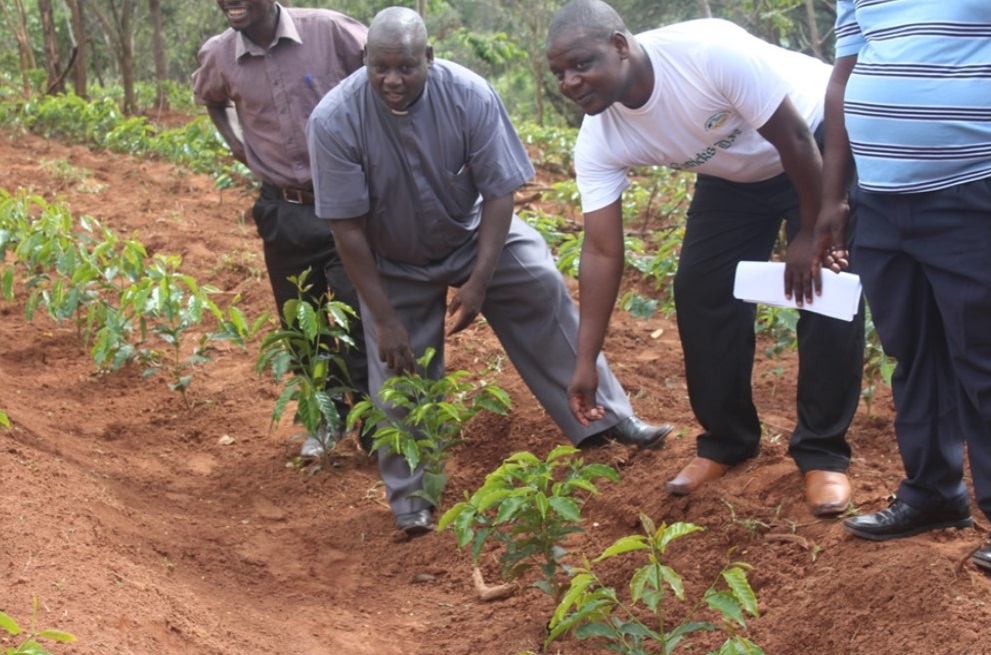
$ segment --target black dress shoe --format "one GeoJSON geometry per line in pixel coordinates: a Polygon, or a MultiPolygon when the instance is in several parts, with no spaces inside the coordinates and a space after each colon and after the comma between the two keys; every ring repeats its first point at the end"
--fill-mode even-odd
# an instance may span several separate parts
{"type": "Polygon", "coordinates": [[[434,525],[432,521],[432,514],[430,509],[423,509],[412,512],[399,514],[396,517],[396,527],[410,537],[426,534],[434,529],[434,525]]]}
{"type": "Polygon", "coordinates": [[[634,416],[630,416],[603,433],[606,438],[614,440],[626,445],[634,446],[638,448],[656,448],[662,446],[667,435],[672,431],[673,427],[669,424],[664,424],[657,426],[649,424],[634,416]]]}
{"type": "Polygon", "coordinates": [[[986,545],[974,552],[971,558],[972,562],[979,567],[988,571],[991,572],[991,540],[986,545]]]}
{"type": "Polygon", "coordinates": [[[973,525],[969,510],[966,506],[933,510],[919,510],[896,498],[890,507],[874,513],[846,519],[843,524],[846,531],[865,539],[880,541],[908,537],[931,530],[949,528],[965,528],[973,525]]]}

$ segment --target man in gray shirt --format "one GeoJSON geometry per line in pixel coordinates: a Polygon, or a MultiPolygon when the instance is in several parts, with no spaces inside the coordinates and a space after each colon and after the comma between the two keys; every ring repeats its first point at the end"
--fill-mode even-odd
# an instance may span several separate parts
{"type": "MultiPolygon", "coordinates": [[[[575,363],[578,312],[541,236],[514,215],[513,193],[535,172],[498,96],[482,78],[452,62],[434,59],[420,15],[409,9],[393,7],[379,13],[370,26],[365,54],[366,72],[352,74],[322,100],[309,120],[308,134],[319,216],[329,219],[346,269],[358,288],[363,316],[373,399],[387,377],[414,369],[415,359],[431,346],[438,351],[426,374],[432,379],[443,376],[444,314],[454,317],[445,334],[452,335],[468,326],[482,312],[523,379],[567,437],[575,444],[599,443],[606,437],[640,447],[660,446],[672,426],[651,426],[636,418],[625,393],[600,354],[598,366],[601,415],[594,424],[574,418],[565,392],[575,363]],[[458,289],[447,305],[448,288],[458,289]]],[[[410,471],[404,458],[383,448],[379,452],[380,471],[399,527],[411,536],[431,530],[431,508],[425,499],[409,495],[422,488],[422,470],[410,471]]]]}
{"type": "MultiPolygon", "coordinates": [[[[236,158],[246,164],[263,184],[252,213],[264,245],[265,261],[280,317],[284,302],[297,297],[297,287],[287,279],[309,269],[310,301],[317,307],[329,289],[336,299],[358,309],[357,293],[342,267],[329,226],[316,217],[305,131],[306,122],[314,106],[326,92],[362,65],[362,50],[368,29],[352,18],[331,10],[286,8],[271,0],[218,0],[231,28],[209,39],[199,51],[200,66],[194,73],[195,100],[204,106],[236,158]],[[234,129],[228,109],[234,107],[243,137],[234,129]]],[[[367,394],[367,368],[360,325],[355,324],[350,332],[358,347],[341,352],[348,371],[337,370],[335,386],[354,386],[361,394],[367,394]]],[[[303,443],[303,455],[320,455],[323,444],[312,438],[303,443]]],[[[342,420],[348,409],[342,400],[334,400],[342,420]]]]}

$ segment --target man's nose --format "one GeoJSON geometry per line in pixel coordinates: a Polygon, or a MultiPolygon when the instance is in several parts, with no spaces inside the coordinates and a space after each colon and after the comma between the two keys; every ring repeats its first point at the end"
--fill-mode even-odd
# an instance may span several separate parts
{"type": "Polygon", "coordinates": [[[580,84],[581,80],[580,76],[573,71],[565,71],[560,79],[559,84],[562,90],[573,88],[580,84]]]}

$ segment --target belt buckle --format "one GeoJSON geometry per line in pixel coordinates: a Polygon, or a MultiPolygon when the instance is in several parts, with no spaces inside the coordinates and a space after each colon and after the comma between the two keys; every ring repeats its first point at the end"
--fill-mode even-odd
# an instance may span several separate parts
{"type": "Polygon", "coordinates": [[[283,199],[288,203],[300,205],[304,204],[303,191],[298,189],[283,188],[282,193],[283,199]]]}

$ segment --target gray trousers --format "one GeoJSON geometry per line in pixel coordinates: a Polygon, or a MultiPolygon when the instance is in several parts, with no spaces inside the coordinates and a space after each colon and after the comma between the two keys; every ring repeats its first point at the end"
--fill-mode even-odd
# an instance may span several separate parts
{"type": "MultiPolygon", "coordinates": [[[[504,249],[486,293],[482,311],[518,373],[567,438],[575,444],[614,425],[634,414],[629,400],[601,354],[598,359],[599,388],[597,400],[607,409],[604,419],[585,427],[570,412],[567,389],[576,364],[578,312],[545,242],[538,232],[514,216],[504,249]]],[[[414,355],[419,358],[429,346],[438,351],[425,375],[434,380],[444,376],[444,329],[448,288],[461,286],[473,271],[477,247],[474,237],[443,260],[420,267],[378,258],[378,269],[393,307],[410,334],[414,355]]],[[[408,495],[422,488],[422,468],[411,472],[404,458],[383,448],[378,453],[380,473],[394,514],[406,513],[430,507],[426,500],[408,495]]],[[[394,374],[378,357],[376,328],[362,302],[371,396],[376,402],[383,383],[394,374]]],[[[394,418],[401,416],[394,408],[383,408],[394,418]]]]}

